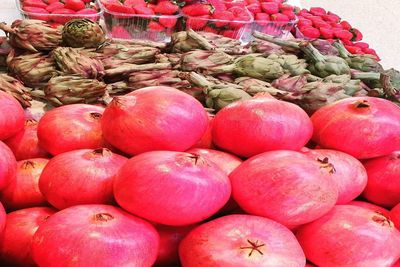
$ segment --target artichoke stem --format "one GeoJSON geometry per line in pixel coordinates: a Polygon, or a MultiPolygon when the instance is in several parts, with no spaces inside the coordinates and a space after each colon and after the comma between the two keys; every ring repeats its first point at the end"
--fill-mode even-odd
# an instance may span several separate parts
{"type": "Polygon", "coordinates": [[[215,45],[214,47],[211,43],[209,43],[207,39],[203,37],[202,36],[191,29],[190,28],[187,32],[188,36],[197,41],[200,46],[206,50],[211,50],[215,49],[215,45]]]}
{"type": "Polygon", "coordinates": [[[352,77],[353,79],[366,80],[380,80],[381,76],[381,74],[380,73],[370,72],[361,72],[357,73],[352,73],[352,77]]]}
{"type": "Polygon", "coordinates": [[[300,49],[311,59],[315,62],[325,62],[325,57],[310,43],[305,43],[300,45],[300,49]]]}
{"type": "Polygon", "coordinates": [[[350,57],[350,54],[342,44],[338,42],[334,42],[336,43],[333,43],[333,46],[338,49],[340,56],[341,57],[345,59],[350,57]]]}
{"type": "Polygon", "coordinates": [[[263,40],[276,44],[280,46],[288,47],[296,49],[300,49],[300,45],[298,43],[284,40],[267,34],[256,31],[253,34],[254,37],[259,39],[263,40]]]}
{"type": "Polygon", "coordinates": [[[105,73],[106,76],[127,75],[128,75],[133,72],[139,71],[152,70],[159,70],[172,68],[170,63],[151,63],[149,64],[143,64],[139,65],[135,64],[123,64],[122,66],[115,68],[106,70],[105,73]]]}

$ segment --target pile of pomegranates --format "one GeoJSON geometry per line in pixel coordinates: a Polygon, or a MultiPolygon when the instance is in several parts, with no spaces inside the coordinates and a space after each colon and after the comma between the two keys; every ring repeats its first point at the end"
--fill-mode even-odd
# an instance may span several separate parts
{"type": "Polygon", "coordinates": [[[82,104],[67,105],[50,110],[36,121],[25,114],[19,103],[0,90],[0,266],[35,266],[46,267],[89,266],[183,266],[260,267],[349,266],[384,267],[396,266],[400,258],[400,148],[400,107],[384,99],[369,97],[347,98],[321,108],[310,117],[298,106],[262,95],[228,105],[213,117],[191,96],[170,87],[148,87],[113,99],[107,107],[82,104]]]}

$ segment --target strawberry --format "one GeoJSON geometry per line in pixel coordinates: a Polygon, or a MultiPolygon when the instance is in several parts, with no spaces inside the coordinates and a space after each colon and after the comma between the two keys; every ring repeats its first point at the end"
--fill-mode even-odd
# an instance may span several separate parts
{"type": "Polygon", "coordinates": [[[340,24],[334,23],[330,23],[331,27],[335,29],[343,29],[343,26],[340,24]]]}
{"type": "Polygon", "coordinates": [[[160,32],[165,30],[165,28],[160,24],[154,21],[150,21],[150,22],[147,27],[149,29],[147,30],[153,31],[160,32]]]}
{"type": "Polygon", "coordinates": [[[52,20],[59,23],[64,24],[74,18],[74,16],[67,16],[70,15],[75,15],[76,13],[74,10],[63,8],[55,10],[50,14],[54,14],[59,15],[61,16],[56,16],[52,17],[52,20]]]}
{"type": "Polygon", "coordinates": [[[132,38],[131,34],[122,26],[114,26],[111,31],[111,35],[113,38],[117,38],[130,39],[132,38]]]}
{"type": "Polygon", "coordinates": [[[165,2],[159,2],[154,9],[155,12],[164,15],[172,15],[176,14],[179,10],[179,7],[176,5],[168,1],[163,1],[165,2]]]}
{"type": "Polygon", "coordinates": [[[222,32],[222,35],[229,38],[235,39],[236,35],[235,31],[231,30],[226,30],[222,32]]]}
{"type": "Polygon", "coordinates": [[[212,6],[215,11],[222,11],[227,10],[227,6],[224,1],[218,0],[208,0],[207,2],[212,6]]]}
{"type": "Polygon", "coordinates": [[[334,34],[336,38],[343,40],[351,40],[353,38],[353,34],[350,32],[346,30],[334,30],[334,34]]]}
{"type": "Polygon", "coordinates": [[[346,50],[347,50],[352,54],[359,54],[363,53],[363,50],[360,48],[356,46],[346,45],[345,46],[346,50]]]}
{"type": "Polygon", "coordinates": [[[261,7],[260,4],[256,3],[248,5],[245,7],[254,15],[259,14],[257,13],[262,13],[261,7]]]}
{"type": "Polygon", "coordinates": [[[80,18],[84,18],[91,19],[93,21],[97,21],[101,18],[98,16],[92,16],[95,15],[99,12],[98,11],[92,8],[86,8],[81,10],[77,12],[76,13],[76,14],[89,15],[87,16],[80,16],[80,18]]]}
{"type": "Polygon", "coordinates": [[[85,3],[89,3],[93,1],[92,0],[81,0],[85,3]]]}
{"type": "Polygon", "coordinates": [[[303,9],[299,11],[298,14],[298,15],[302,17],[307,17],[305,16],[311,15],[308,11],[307,9],[303,9]]]}
{"type": "Polygon", "coordinates": [[[65,8],[68,9],[72,10],[77,11],[81,10],[85,8],[85,3],[83,1],[79,0],[66,0],[65,3],[65,8]]]}
{"type": "Polygon", "coordinates": [[[30,19],[37,19],[47,21],[49,17],[48,16],[49,12],[45,9],[36,7],[33,7],[27,6],[22,8],[24,12],[25,11],[33,14],[28,15],[30,19]]]}
{"type": "Polygon", "coordinates": [[[200,30],[205,27],[210,17],[209,15],[204,15],[200,16],[194,17],[189,17],[187,20],[187,27],[194,30],[200,30]]]}
{"type": "Polygon", "coordinates": [[[363,35],[362,34],[358,29],[354,28],[353,27],[350,31],[353,35],[352,41],[361,41],[363,39],[363,35]]]}
{"type": "Polygon", "coordinates": [[[280,4],[279,7],[280,11],[290,11],[294,12],[294,6],[286,4],[280,4]]]}
{"type": "Polygon", "coordinates": [[[311,7],[310,9],[310,13],[317,16],[322,16],[327,14],[326,10],[320,7],[311,7]]]}
{"type": "Polygon", "coordinates": [[[136,6],[132,8],[135,10],[136,14],[150,15],[154,15],[155,14],[154,10],[148,7],[139,5],[140,6],[136,6]]]}
{"type": "Polygon", "coordinates": [[[212,16],[214,18],[218,20],[219,21],[215,21],[215,23],[214,23],[216,27],[222,27],[228,25],[230,20],[231,22],[235,18],[232,12],[228,11],[215,11],[212,16]]]}
{"type": "Polygon", "coordinates": [[[350,30],[352,28],[350,24],[346,21],[342,21],[341,23],[340,21],[340,25],[342,25],[343,29],[346,30],[350,30]]]}
{"type": "Polygon", "coordinates": [[[197,16],[211,15],[214,11],[213,7],[209,4],[206,4],[196,3],[191,5],[183,7],[182,10],[182,11],[185,15],[192,16],[196,17],[197,16]]]}
{"type": "Polygon", "coordinates": [[[46,9],[47,5],[46,3],[45,3],[41,0],[27,0],[23,1],[23,6],[26,7],[34,7],[46,9]]]}
{"type": "Polygon", "coordinates": [[[321,27],[319,28],[321,36],[325,39],[332,39],[334,37],[334,33],[332,29],[333,28],[327,27],[321,27]]]}
{"type": "Polygon", "coordinates": [[[294,12],[289,10],[284,10],[280,12],[285,15],[291,20],[295,20],[296,18],[296,16],[294,12]]]}
{"type": "Polygon", "coordinates": [[[301,31],[304,36],[311,39],[316,39],[320,37],[320,31],[318,29],[311,27],[304,27],[306,28],[302,28],[301,31]]]}
{"type": "Polygon", "coordinates": [[[159,17],[159,20],[158,20],[161,25],[167,28],[171,28],[175,26],[177,22],[177,18],[175,17],[164,17],[163,16],[159,17]]]}
{"type": "Polygon", "coordinates": [[[204,32],[208,32],[216,34],[218,34],[218,33],[217,29],[207,26],[203,29],[204,32]]]}
{"type": "Polygon", "coordinates": [[[300,27],[301,28],[307,26],[312,26],[313,24],[314,23],[310,20],[303,18],[299,18],[298,25],[297,23],[298,27],[300,27]]]}
{"type": "Polygon", "coordinates": [[[314,27],[317,28],[331,28],[330,24],[326,23],[328,22],[321,21],[317,21],[317,20],[313,22],[314,27]]]}
{"type": "Polygon", "coordinates": [[[261,7],[264,12],[271,15],[279,13],[279,4],[274,2],[263,2],[262,4],[261,2],[261,7]]]}
{"type": "Polygon", "coordinates": [[[344,39],[341,39],[341,42],[345,45],[352,45],[350,46],[354,45],[352,41],[344,39]]]}
{"type": "Polygon", "coordinates": [[[225,4],[227,9],[228,9],[232,7],[236,6],[244,8],[246,6],[246,2],[244,1],[240,1],[241,0],[237,1],[226,1],[225,4]]]}
{"type": "Polygon", "coordinates": [[[279,21],[286,22],[290,21],[289,17],[284,14],[279,13],[271,15],[271,21],[279,21]]]}
{"type": "Polygon", "coordinates": [[[110,4],[105,7],[110,11],[118,13],[127,14],[135,14],[135,10],[133,8],[121,5],[122,4],[110,4]]]}
{"type": "Polygon", "coordinates": [[[339,23],[340,19],[341,18],[335,15],[329,14],[325,14],[327,15],[323,15],[322,18],[326,21],[330,23],[339,23]]]}
{"type": "Polygon", "coordinates": [[[269,15],[265,13],[259,13],[255,15],[255,20],[258,21],[269,21],[271,20],[269,15]]]}
{"type": "MultiPolygon", "coordinates": [[[[124,3],[125,6],[132,7],[132,8],[140,6],[146,6],[146,2],[143,0],[125,0],[124,3]]],[[[141,14],[140,12],[139,14],[141,14]]]]}
{"type": "Polygon", "coordinates": [[[46,7],[46,10],[51,13],[52,12],[55,10],[64,8],[64,4],[63,4],[59,2],[55,2],[51,4],[46,7]]]}
{"type": "Polygon", "coordinates": [[[60,2],[60,0],[46,0],[42,1],[49,5],[50,4],[54,3],[55,2],[60,2]]]}
{"type": "Polygon", "coordinates": [[[327,41],[331,44],[335,43],[337,41],[334,39],[326,39],[326,41],[327,41]]]}
{"type": "Polygon", "coordinates": [[[256,4],[260,4],[260,1],[258,0],[246,0],[247,4],[247,5],[256,4]]]}
{"type": "Polygon", "coordinates": [[[250,15],[246,9],[242,7],[235,6],[230,8],[229,7],[228,11],[232,12],[235,17],[235,18],[240,17],[246,17],[249,18],[245,20],[249,20],[251,19],[250,15]]]}
{"type": "Polygon", "coordinates": [[[369,44],[368,44],[364,42],[356,42],[358,43],[354,43],[354,45],[363,49],[369,48],[369,44]]]}

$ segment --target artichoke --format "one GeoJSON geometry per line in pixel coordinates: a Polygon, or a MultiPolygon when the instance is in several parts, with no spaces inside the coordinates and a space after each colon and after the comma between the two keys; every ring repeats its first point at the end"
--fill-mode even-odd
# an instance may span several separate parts
{"type": "Polygon", "coordinates": [[[44,90],[45,96],[48,101],[55,106],[78,103],[93,103],[99,101],[102,96],[106,93],[107,85],[104,83],[95,79],[87,79],[82,77],[76,76],[61,76],[53,77],[48,83],[44,90]]]}
{"type": "Polygon", "coordinates": [[[57,49],[53,50],[51,54],[55,61],[58,67],[63,73],[68,74],[75,74],[80,76],[84,78],[89,78],[94,79],[101,78],[104,74],[104,67],[101,61],[97,59],[93,59],[81,53],[79,49],[67,47],[58,47],[57,49]]]}
{"type": "Polygon", "coordinates": [[[27,19],[25,20],[16,20],[10,27],[4,23],[0,23],[0,29],[9,34],[10,44],[14,47],[24,49],[31,52],[46,51],[52,50],[62,44],[62,34],[60,28],[54,28],[49,25],[43,21],[39,20],[33,20],[27,19]]]}
{"type": "Polygon", "coordinates": [[[206,94],[206,106],[210,108],[214,109],[217,111],[234,102],[251,98],[249,94],[242,90],[234,88],[223,88],[221,89],[217,89],[210,91],[206,94]]]}
{"type": "Polygon", "coordinates": [[[6,69],[7,67],[7,57],[11,50],[11,48],[8,41],[6,37],[0,37],[0,70],[6,69]]]}
{"type": "Polygon", "coordinates": [[[7,74],[0,74],[0,90],[1,90],[11,95],[20,102],[23,107],[30,107],[31,105],[30,101],[32,100],[31,95],[30,97],[29,93],[31,89],[26,87],[18,80],[13,77],[12,77],[7,74]]]}
{"type": "Polygon", "coordinates": [[[216,52],[200,50],[196,50],[194,51],[188,52],[182,55],[180,64],[182,71],[194,71],[198,70],[203,71],[212,69],[225,64],[229,64],[233,63],[234,59],[233,57],[223,52],[216,52]]]}
{"type": "Polygon", "coordinates": [[[321,39],[317,39],[313,41],[312,40],[312,45],[322,54],[328,56],[339,56],[339,52],[338,49],[333,46],[329,41],[321,39]]]}
{"type": "Polygon", "coordinates": [[[272,54],[268,56],[268,60],[269,59],[273,60],[279,63],[285,71],[286,72],[290,74],[295,76],[298,75],[309,74],[310,72],[307,68],[307,64],[305,60],[303,59],[299,59],[296,55],[292,54],[276,55],[278,54],[272,54]]]}
{"type": "Polygon", "coordinates": [[[297,92],[301,90],[307,83],[307,78],[305,75],[290,77],[290,74],[286,74],[273,81],[272,86],[278,89],[289,92],[297,92]]]}
{"type": "Polygon", "coordinates": [[[96,48],[105,42],[106,39],[104,29],[98,24],[88,19],[76,19],[70,21],[65,24],[62,33],[62,38],[65,44],[69,46],[77,48],[78,47],[92,48],[96,48]]]}
{"type": "Polygon", "coordinates": [[[17,77],[26,85],[30,87],[39,87],[44,85],[49,79],[57,74],[55,63],[53,59],[47,55],[39,53],[29,54],[23,54],[15,57],[15,51],[12,49],[7,59],[7,64],[10,71],[13,74],[17,77]]]}

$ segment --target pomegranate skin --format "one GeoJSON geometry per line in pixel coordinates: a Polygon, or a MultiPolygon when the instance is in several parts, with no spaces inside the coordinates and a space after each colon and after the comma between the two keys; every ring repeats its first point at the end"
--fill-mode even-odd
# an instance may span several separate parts
{"type": "Polygon", "coordinates": [[[6,223],[6,213],[4,208],[1,202],[0,203],[0,236],[3,231],[6,223]]]}
{"type": "Polygon", "coordinates": [[[0,141],[0,192],[6,187],[10,180],[14,178],[16,174],[17,164],[15,157],[12,152],[4,143],[0,141]]]}
{"type": "Polygon", "coordinates": [[[296,235],[305,253],[308,260],[319,266],[334,267],[341,266],[345,267],[364,266],[371,266],[390,267],[400,258],[400,233],[394,226],[393,222],[383,215],[364,208],[348,205],[337,205],[329,213],[314,221],[299,228],[296,235]]]}
{"type": "Polygon", "coordinates": [[[323,107],[313,114],[311,117],[314,127],[313,141],[322,147],[341,151],[351,155],[359,159],[368,159],[387,155],[396,150],[400,150],[400,107],[390,101],[384,99],[371,97],[354,97],[344,99],[323,107]]]}
{"type": "Polygon", "coordinates": [[[104,115],[101,121],[105,139],[112,145],[122,151],[130,155],[136,155],[145,152],[158,150],[185,151],[197,143],[202,137],[208,126],[208,119],[207,114],[200,102],[194,98],[176,89],[170,87],[156,86],[140,89],[126,95],[115,97],[105,110],[104,115]]]}
{"type": "Polygon", "coordinates": [[[346,204],[360,207],[366,208],[375,212],[380,213],[385,216],[390,218],[390,219],[394,221],[390,214],[390,211],[382,207],[368,202],[362,201],[352,201],[346,204]]]}
{"type": "Polygon", "coordinates": [[[24,125],[25,118],[24,111],[22,107],[17,100],[8,94],[0,90],[0,140],[4,140],[16,134],[23,129],[24,125]]]}
{"type": "Polygon", "coordinates": [[[367,171],[368,177],[368,182],[363,194],[364,197],[371,202],[380,206],[391,208],[400,203],[400,151],[397,151],[385,156],[365,161],[364,165],[367,171]]]}
{"type": "Polygon", "coordinates": [[[395,225],[396,228],[400,230],[400,204],[398,204],[390,210],[389,216],[391,220],[392,220],[395,225]]]}
{"type": "Polygon", "coordinates": [[[297,267],[301,267],[305,266],[306,260],[303,252],[297,240],[291,231],[277,222],[261,217],[249,215],[228,215],[205,223],[192,230],[182,241],[179,248],[179,253],[181,261],[183,267],[206,266],[214,267],[221,266],[240,267],[245,266],[263,267],[261,266],[276,267],[286,266],[297,267]]]}

